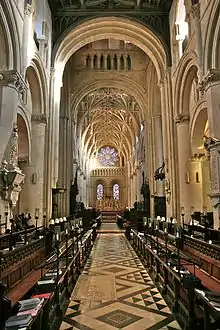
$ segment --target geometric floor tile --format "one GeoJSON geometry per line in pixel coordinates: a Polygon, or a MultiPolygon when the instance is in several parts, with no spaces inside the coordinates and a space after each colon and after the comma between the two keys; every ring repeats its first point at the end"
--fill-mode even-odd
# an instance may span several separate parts
{"type": "Polygon", "coordinates": [[[69,302],[60,330],[71,330],[75,329],[88,330],[112,330],[116,329],[139,330],[181,330],[179,326],[166,303],[151,278],[123,233],[105,233],[103,234],[98,234],[91,253],[89,257],[82,273],[77,282],[69,302]]]}
{"type": "Polygon", "coordinates": [[[141,317],[132,314],[121,310],[116,310],[106,314],[96,318],[108,324],[120,329],[132,324],[141,319],[141,317]]]}

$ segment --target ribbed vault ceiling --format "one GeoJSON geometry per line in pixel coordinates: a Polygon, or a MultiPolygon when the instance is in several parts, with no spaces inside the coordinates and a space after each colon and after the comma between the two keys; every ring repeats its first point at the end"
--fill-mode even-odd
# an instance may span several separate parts
{"type": "Polygon", "coordinates": [[[103,88],[94,91],[86,95],[81,102],[78,111],[78,125],[79,130],[78,134],[81,136],[82,150],[86,152],[89,157],[96,152],[102,147],[107,145],[114,146],[117,150],[128,158],[136,142],[136,136],[139,136],[141,121],[142,121],[140,108],[134,98],[123,91],[115,88],[103,88]]]}

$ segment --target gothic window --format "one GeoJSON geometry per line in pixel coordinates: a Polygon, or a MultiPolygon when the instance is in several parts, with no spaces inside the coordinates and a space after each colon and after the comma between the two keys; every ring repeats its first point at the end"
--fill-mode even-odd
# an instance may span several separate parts
{"type": "Polygon", "coordinates": [[[185,49],[188,35],[188,24],[186,21],[186,9],[184,4],[184,0],[179,0],[177,9],[176,22],[175,21],[176,29],[176,40],[178,41],[179,47],[179,57],[181,57],[185,49]]]}
{"type": "Polygon", "coordinates": [[[111,70],[111,58],[109,54],[107,57],[107,69],[110,70],[111,70]]]}
{"type": "Polygon", "coordinates": [[[98,68],[98,60],[97,55],[94,55],[93,62],[93,68],[96,69],[98,68]]]}
{"type": "Polygon", "coordinates": [[[107,146],[100,149],[98,155],[99,162],[100,162],[102,166],[115,166],[116,163],[118,159],[118,154],[115,148],[107,146]]]}
{"type": "Polygon", "coordinates": [[[119,200],[119,185],[118,184],[114,184],[113,187],[113,199],[115,200],[119,200]]]}
{"type": "Polygon", "coordinates": [[[128,70],[131,70],[131,59],[129,55],[128,55],[126,59],[126,66],[128,70]]]}
{"type": "Polygon", "coordinates": [[[120,70],[124,70],[124,59],[123,55],[121,55],[120,60],[120,70]]]}
{"type": "Polygon", "coordinates": [[[104,57],[105,56],[101,55],[100,60],[100,69],[102,69],[103,71],[104,67],[104,57]]]}
{"type": "Polygon", "coordinates": [[[97,200],[99,200],[103,199],[104,189],[103,190],[103,185],[102,184],[98,184],[97,187],[97,200]]]}
{"type": "Polygon", "coordinates": [[[118,69],[117,56],[116,54],[114,57],[114,70],[117,70],[118,69]]]}
{"type": "Polygon", "coordinates": [[[90,70],[91,66],[91,58],[89,54],[86,59],[86,68],[89,68],[90,70]]]}

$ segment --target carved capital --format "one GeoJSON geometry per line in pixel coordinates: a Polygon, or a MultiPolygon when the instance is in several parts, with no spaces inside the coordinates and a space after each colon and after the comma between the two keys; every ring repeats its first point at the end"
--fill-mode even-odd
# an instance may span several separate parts
{"type": "Polygon", "coordinates": [[[47,118],[45,114],[35,114],[31,116],[31,121],[36,123],[39,124],[47,124],[47,118]]]}
{"type": "Polygon", "coordinates": [[[185,124],[189,122],[189,116],[185,114],[179,113],[181,114],[179,114],[174,118],[176,125],[185,124]]]}
{"type": "Polygon", "coordinates": [[[200,3],[195,3],[197,4],[192,5],[191,10],[191,14],[193,18],[199,20],[200,18],[200,3]]]}
{"type": "Polygon", "coordinates": [[[27,89],[27,85],[24,79],[23,78],[17,71],[13,70],[9,70],[5,71],[1,71],[0,74],[0,86],[9,86],[15,88],[19,93],[23,94],[27,89]]]}
{"type": "Polygon", "coordinates": [[[24,15],[30,17],[34,11],[31,5],[27,3],[26,3],[24,7],[24,15]]]}
{"type": "Polygon", "coordinates": [[[210,87],[217,82],[219,82],[220,84],[220,70],[216,69],[210,69],[205,75],[202,80],[199,87],[200,90],[206,90],[210,87]]]}

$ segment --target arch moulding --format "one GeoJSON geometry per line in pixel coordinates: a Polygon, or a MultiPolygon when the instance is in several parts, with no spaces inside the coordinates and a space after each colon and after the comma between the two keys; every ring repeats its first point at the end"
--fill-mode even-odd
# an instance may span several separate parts
{"type": "Polygon", "coordinates": [[[203,74],[206,74],[209,69],[213,69],[217,67],[220,63],[218,63],[219,50],[220,30],[220,5],[219,1],[213,1],[213,4],[211,9],[210,10],[210,15],[208,20],[209,24],[207,26],[207,31],[205,36],[204,45],[203,67],[203,74]]]}
{"type": "Polygon", "coordinates": [[[86,79],[81,82],[74,91],[71,96],[71,105],[72,115],[75,117],[76,114],[72,112],[79,106],[79,104],[85,96],[95,90],[102,88],[114,88],[122,90],[130,95],[134,97],[140,108],[141,112],[141,117],[144,118],[144,114],[146,109],[147,101],[147,91],[141,85],[127,77],[119,76],[117,77],[113,74],[106,77],[104,76],[97,79],[92,79],[90,80],[86,79]]]}
{"type": "Polygon", "coordinates": [[[7,48],[8,65],[7,69],[12,70],[16,70],[20,72],[21,65],[20,50],[20,45],[18,33],[15,19],[14,18],[14,14],[11,7],[10,3],[6,0],[1,0],[0,5],[0,22],[2,25],[5,36],[7,48]]]}
{"type": "Polygon", "coordinates": [[[207,109],[207,103],[205,99],[204,98],[200,100],[194,109],[192,113],[192,117],[190,121],[190,128],[189,126],[190,134],[190,145],[192,145],[193,136],[196,124],[197,124],[197,120],[200,114],[200,112],[206,109],[207,109]]]}
{"type": "Polygon", "coordinates": [[[47,115],[48,109],[48,88],[46,75],[44,70],[42,62],[38,54],[35,53],[34,57],[32,59],[30,65],[25,69],[27,70],[30,66],[33,70],[35,75],[40,89],[41,100],[41,114],[43,114],[47,115]]]}
{"type": "Polygon", "coordinates": [[[131,19],[115,17],[104,17],[102,18],[97,18],[89,20],[80,24],[65,34],[63,36],[56,44],[53,52],[52,63],[55,69],[55,73],[58,69],[61,78],[65,65],[70,57],[79,49],[89,43],[99,40],[109,38],[123,40],[127,40],[143,50],[150,58],[154,64],[157,72],[158,80],[159,82],[163,78],[166,65],[166,53],[163,44],[155,34],[147,27],[131,19]]]}
{"type": "Polygon", "coordinates": [[[189,52],[184,57],[178,70],[178,72],[177,77],[175,82],[174,99],[174,108],[175,116],[181,113],[184,113],[184,106],[183,101],[184,93],[189,92],[185,90],[188,80],[189,80],[191,75],[189,75],[190,72],[193,67],[196,67],[198,70],[197,63],[197,57],[195,52],[189,52]]]}

